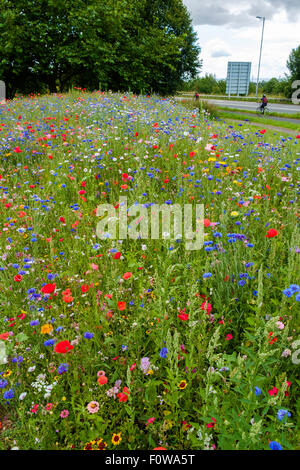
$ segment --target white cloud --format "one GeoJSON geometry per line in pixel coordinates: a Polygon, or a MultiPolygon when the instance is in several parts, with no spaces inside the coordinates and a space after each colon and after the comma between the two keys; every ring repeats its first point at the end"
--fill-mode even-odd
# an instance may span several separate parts
{"type": "Polygon", "coordinates": [[[264,79],[274,77],[283,77],[287,73],[286,62],[292,49],[298,47],[300,42],[299,37],[300,20],[299,13],[299,0],[272,0],[268,2],[264,0],[241,0],[237,1],[217,0],[216,6],[207,13],[205,6],[210,4],[211,0],[205,0],[200,2],[184,0],[184,4],[191,4],[196,15],[194,23],[194,28],[197,33],[202,50],[200,55],[203,60],[202,75],[206,73],[213,73],[219,78],[226,78],[228,57],[230,61],[248,61],[252,62],[251,77],[256,81],[262,26],[262,22],[255,18],[256,15],[262,16],[270,4],[274,11],[270,16],[266,16],[260,77],[264,79]],[[210,20],[210,24],[202,24],[197,15],[202,15],[201,11],[205,12],[202,17],[210,20]],[[221,12],[217,13],[214,20],[214,12],[218,10],[218,4],[224,5],[221,10],[224,22],[217,23],[221,20],[221,12]],[[238,28],[235,22],[237,15],[245,15],[238,28]],[[235,20],[230,19],[229,10],[235,14],[235,20]],[[248,16],[250,12],[254,13],[252,17],[248,16]],[[298,23],[294,20],[299,17],[298,23]],[[221,52],[227,52],[222,56],[221,52]],[[197,5],[202,7],[197,9],[197,5]],[[225,16],[224,9],[227,12],[225,16]]]}

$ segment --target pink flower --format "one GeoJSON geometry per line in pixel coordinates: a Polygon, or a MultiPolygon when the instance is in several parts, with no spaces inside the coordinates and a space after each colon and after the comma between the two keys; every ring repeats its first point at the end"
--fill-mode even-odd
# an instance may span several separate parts
{"type": "Polygon", "coordinates": [[[96,413],[98,412],[99,408],[99,403],[95,401],[91,401],[87,406],[87,409],[91,414],[96,413]]]}
{"type": "Polygon", "coordinates": [[[36,414],[38,410],[39,406],[38,404],[35,404],[31,410],[32,413],[36,414]]]}
{"type": "Polygon", "coordinates": [[[60,413],[60,417],[63,418],[67,418],[69,416],[69,412],[68,410],[64,410],[60,413]]]}
{"type": "Polygon", "coordinates": [[[147,426],[155,421],[155,417],[150,417],[152,418],[149,418],[146,424],[146,426],[147,426]]]}
{"type": "Polygon", "coordinates": [[[278,321],[277,323],[276,321],[276,326],[279,327],[277,328],[281,330],[284,329],[284,325],[285,326],[282,322],[278,321]]]}
{"type": "Polygon", "coordinates": [[[234,338],[233,337],[231,334],[227,334],[226,339],[228,341],[234,338]]]}
{"type": "Polygon", "coordinates": [[[105,372],[101,370],[102,371],[98,371],[97,373],[97,377],[104,376],[105,376],[105,372]]]}

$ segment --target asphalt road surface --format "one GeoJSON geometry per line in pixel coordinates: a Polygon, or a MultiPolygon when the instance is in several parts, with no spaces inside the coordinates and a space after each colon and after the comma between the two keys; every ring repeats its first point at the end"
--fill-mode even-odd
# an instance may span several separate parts
{"type": "MultiPolygon", "coordinates": [[[[224,100],[208,99],[207,101],[217,106],[227,107],[232,109],[239,110],[243,110],[245,111],[250,110],[255,111],[258,106],[258,103],[254,102],[234,101],[224,100]]],[[[271,103],[268,103],[269,112],[273,112],[291,114],[300,113],[300,106],[291,104],[291,105],[271,103]]]]}

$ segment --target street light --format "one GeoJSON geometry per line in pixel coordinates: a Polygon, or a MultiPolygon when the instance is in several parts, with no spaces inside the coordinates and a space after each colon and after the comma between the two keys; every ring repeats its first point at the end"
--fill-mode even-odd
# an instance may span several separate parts
{"type": "Polygon", "coordinates": [[[261,19],[263,20],[262,33],[261,39],[260,52],[259,58],[258,73],[257,77],[256,92],[256,99],[258,96],[258,92],[259,74],[260,70],[261,56],[262,51],[263,37],[264,31],[265,17],[256,16],[257,19],[261,19]]]}

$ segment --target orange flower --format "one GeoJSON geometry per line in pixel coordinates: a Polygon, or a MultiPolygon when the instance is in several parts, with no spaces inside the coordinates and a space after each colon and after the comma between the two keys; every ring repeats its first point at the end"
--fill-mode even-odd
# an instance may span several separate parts
{"type": "Polygon", "coordinates": [[[66,289],[66,290],[62,292],[63,297],[63,301],[66,303],[70,303],[74,300],[73,299],[70,289],[66,289]]]}
{"type": "Polygon", "coordinates": [[[53,330],[53,326],[50,324],[44,324],[41,328],[41,334],[50,334],[53,330]]]}
{"type": "Polygon", "coordinates": [[[102,376],[99,376],[97,380],[99,384],[99,385],[103,385],[107,383],[108,380],[106,376],[104,375],[100,375],[102,376]]]}

